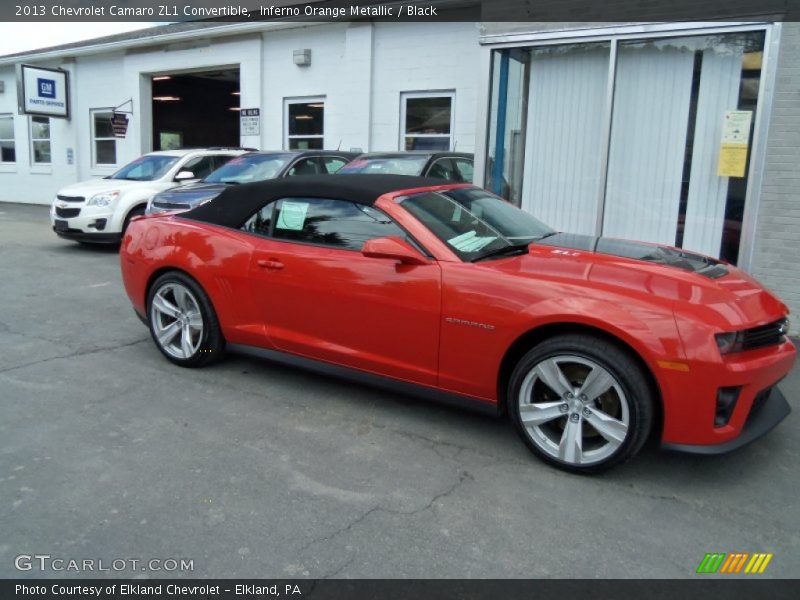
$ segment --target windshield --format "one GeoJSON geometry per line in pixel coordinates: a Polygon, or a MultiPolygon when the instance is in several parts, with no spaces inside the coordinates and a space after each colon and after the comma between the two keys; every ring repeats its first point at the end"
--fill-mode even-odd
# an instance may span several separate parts
{"type": "Polygon", "coordinates": [[[343,174],[347,173],[376,174],[385,174],[408,175],[415,176],[420,175],[424,167],[428,160],[428,156],[398,156],[396,157],[378,157],[357,159],[341,168],[338,173],[343,174]]]}
{"type": "Polygon", "coordinates": [[[235,158],[213,172],[205,178],[204,182],[211,183],[242,184],[275,178],[291,159],[293,155],[257,155],[253,154],[235,158]]]}
{"type": "Polygon", "coordinates": [[[556,232],[532,216],[502,199],[484,190],[476,188],[463,188],[439,192],[417,194],[402,199],[401,205],[419,220],[463,260],[474,261],[512,247],[520,247],[556,232]]]}
{"type": "Polygon", "coordinates": [[[158,179],[165,175],[174,164],[179,160],[180,156],[168,155],[145,155],[135,160],[110,176],[110,179],[121,180],[146,181],[153,181],[158,179]]]}

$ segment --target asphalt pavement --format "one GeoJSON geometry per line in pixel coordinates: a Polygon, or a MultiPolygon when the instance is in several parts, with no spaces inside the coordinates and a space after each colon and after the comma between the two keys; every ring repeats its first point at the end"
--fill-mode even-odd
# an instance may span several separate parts
{"type": "Polygon", "coordinates": [[[46,207],[0,204],[0,577],[87,577],[93,572],[45,569],[15,557],[49,555],[54,560],[127,561],[124,568],[94,574],[147,577],[388,577],[461,578],[610,577],[614,578],[693,577],[706,552],[773,552],[774,556],[762,578],[800,576],[799,453],[800,371],[797,367],[781,386],[796,412],[765,438],[728,456],[700,457],[666,453],[651,448],[624,466],[598,477],[568,475],[538,461],[523,445],[507,420],[489,418],[237,355],[204,370],[186,370],[172,365],[157,351],[123,291],[116,248],[89,248],[59,239],[49,230],[46,207]],[[163,571],[173,563],[131,567],[130,560],[192,560],[192,569],[163,571]]]}

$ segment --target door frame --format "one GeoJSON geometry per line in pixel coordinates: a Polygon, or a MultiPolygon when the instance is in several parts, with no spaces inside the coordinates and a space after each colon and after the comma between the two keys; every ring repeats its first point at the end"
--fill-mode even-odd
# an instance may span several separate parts
{"type": "MultiPolygon", "coordinates": [[[[479,98],[477,126],[478,151],[475,156],[476,162],[475,185],[485,186],[487,157],[493,124],[491,103],[493,74],[493,51],[504,49],[598,42],[610,43],[610,51],[607,94],[605,99],[603,128],[604,140],[598,195],[596,232],[602,232],[606,192],[605,186],[610,148],[617,51],[619,43],[624,41],[686,36],[763,31],[765,35],[761,74],[750,158],[738,262],[738,266],[748,272],[752,267],[769,129],[776,77],[781,31],[781,22],[758,22],[719,23],[709,22],[681,23],[646,23],[630,25],[491,34],[481,36],[482,56],[480,63],[486,94],[479,98]]],[[[498,115],[504,107],[506,99],[498,95],[498,115]]]]}

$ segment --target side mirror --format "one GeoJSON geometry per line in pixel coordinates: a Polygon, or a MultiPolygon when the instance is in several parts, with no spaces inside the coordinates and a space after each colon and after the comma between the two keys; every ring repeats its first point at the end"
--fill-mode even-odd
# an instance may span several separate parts
{"type": "Polygon", "coordinates": [[[176,175],[174,179],[175,181],[184,182],[190,180],[195,179],[195,176],[193,172],[188,170],[182,170],[176,175]]]}
{"type": "Polygon", "coordinates": [[[429,264],[429,260],[424,256],[420,252],[405,241],[398,237],[385,237],[368,240],[362,248],[362,255],[372,258],[379,258],[397,260],[403,264],[416,265],[422,265],[429,264]]]}

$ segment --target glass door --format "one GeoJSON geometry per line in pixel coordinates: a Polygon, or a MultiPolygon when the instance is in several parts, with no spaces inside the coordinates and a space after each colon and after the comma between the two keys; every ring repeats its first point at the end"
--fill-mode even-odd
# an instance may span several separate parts
{"type": "Polygon", "coordinates": [[[672,245],[737,262],[739,251],[765,35],[764,30],[641,39],[613,39],[607,42],[571,43],[494,51],[493,76],[487,168],[487,186],[561,231],[635,239],[672,245]]]}

